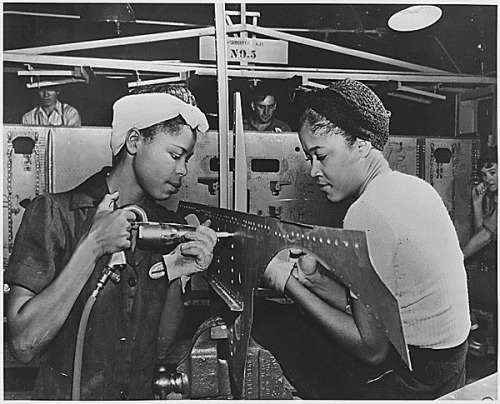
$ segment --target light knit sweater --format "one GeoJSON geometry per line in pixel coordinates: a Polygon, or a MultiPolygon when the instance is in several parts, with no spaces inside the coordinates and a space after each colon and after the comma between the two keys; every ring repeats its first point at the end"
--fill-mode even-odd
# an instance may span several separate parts
{"type": "Polygon", "coordinates": [[[438,193],[427,183],[419,178],[394,171],[390,171],[378,175],[370,181],[361,195],[350,207],[344,220],[344,229],[366,230],[370,258],[375,269],[398,300],[407,344],[436,349],[453,347],[466,340],[470,327],[466,274],[461,250],[456,232],[445,206],[438,193]]]}

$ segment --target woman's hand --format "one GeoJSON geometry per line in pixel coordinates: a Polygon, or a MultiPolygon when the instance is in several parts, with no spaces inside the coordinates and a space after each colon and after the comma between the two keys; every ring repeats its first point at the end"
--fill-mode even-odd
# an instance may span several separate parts
{"type": "Polygon", "coordinates": [[[473,204],[477,206],[481,204],[488,188],[486,184],[482,182],[473,187],[472,190],[472,200],[473,204]]]}
{"type": "Polygon", "coordinates": [[[318,262],[314,256],[310,254],[302,254],[299,258],[292,274],[302,285],[308,288],[312,288],[314,284],[318,282],[321,277],[318,262]]]}

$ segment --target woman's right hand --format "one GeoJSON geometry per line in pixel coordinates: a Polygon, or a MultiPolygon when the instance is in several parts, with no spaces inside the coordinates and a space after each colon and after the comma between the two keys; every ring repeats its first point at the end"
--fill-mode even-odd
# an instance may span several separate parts
{"type": "Polygon", "coordinates": [[[483,182],[481,182],[473,187],[472,190],[472,202],[476,205],[481,204],[483,200],[487,190],[487,185],[483,182]]]}
{"type": "Polygon", "coordinates": [[[303,253],[299,258],[296,265],[293,270],[292,275],[304,286],[308,288],[313,288],[314,284],[320,281],[321,275],[319,269],[319,263],[313,255],[303,253]]]}
{"type": "Polygon", "coordinates": [[[107,194],[99,204],[91,226],[89,232],[89,237],[97,243],[98,252],[100,256],[115,253],[131,247],[131,223],[135,220],[136,216],[132,211],[121,209],[112,210],[114,203],[118,198],[118,192],[111,194],[107,194]]]}

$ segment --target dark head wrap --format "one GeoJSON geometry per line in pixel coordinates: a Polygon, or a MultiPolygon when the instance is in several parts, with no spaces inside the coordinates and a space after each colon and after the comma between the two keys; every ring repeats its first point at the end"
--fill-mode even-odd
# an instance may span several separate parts
{"type": "Polygon", "coordinates": [[[365,84],[349,79],[332,83],[329,87],[304,94],[301,98],[302,109],[310,108],[327,119],[333,124],[347,132],[359,138],[370,141],[375,148],[382,150],[388,141],[390,112],[386,110],[378,96],[365,84]]]}

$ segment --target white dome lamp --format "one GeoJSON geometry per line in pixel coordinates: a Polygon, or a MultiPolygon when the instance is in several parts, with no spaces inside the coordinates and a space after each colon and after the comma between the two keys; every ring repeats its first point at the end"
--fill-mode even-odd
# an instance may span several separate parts
{"type": "Polygon", "coordinates": [[[437,22],[442,17],[442,11],[439,7],[430,5],[417,5],[401,10],[390,17],[388,21],[388,26],[395,31],[404,32],[411,32],[426,28],[437,22]]]}

